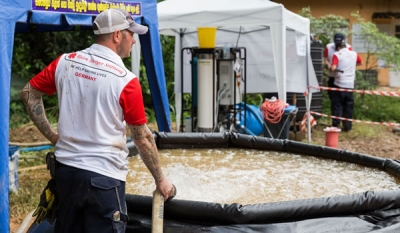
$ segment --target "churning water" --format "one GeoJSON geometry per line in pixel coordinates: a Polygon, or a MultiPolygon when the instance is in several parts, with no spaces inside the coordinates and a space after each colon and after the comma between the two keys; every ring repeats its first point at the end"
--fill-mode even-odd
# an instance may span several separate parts
{"type": "MultiPolygon", "coordinates": [[[[164,173],[174,184],[177,188],[177,199],[232,204],[230,203],[254,204],[336,196],[368,191],[375,191],[399,189],[400,180],[380,170],[350,163],[308,156],[269,151],[252,150],[236,148],[229,149],[172,149],[159,151],[160,162],[164,173]]],[[[151,196],[155,186],[154,180],[139,156],[129,157],[129,173],[127,178],[126,193],[151,196]]]]}

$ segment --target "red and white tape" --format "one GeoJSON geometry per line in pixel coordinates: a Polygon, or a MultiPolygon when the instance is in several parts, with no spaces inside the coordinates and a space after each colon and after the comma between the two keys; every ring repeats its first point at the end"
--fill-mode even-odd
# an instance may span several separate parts
{"type": "Polygon", "coordinates": [[[319,89],[321,90],[336,91],[351,92],[365,94],[378,95],[383,96],[400,97],[400,92],[387,92],[383,91],[365,90],[357,90],[351,89],[335,88],[319,86],[319,87],[310,86],[310,88],[319,89]]]}
{"type": "MultiPolygon", "coordinates": [[[[301,132],[305,132],[306,130],[307,114],[308,116],[307,112],[306,112],[303,117],[301,124],[301,132]]],[[[313,116],[310,113],[309,118],[311,127],[312,126],[316,125],[317,123],[313,116]]]]}
{"type": "MultiPolygon", "coordinates": [[[[355,93],[367,94],[384,96],[395,97],[400,97],[400,92],[386,92],[382,91],[364,90],[345,89],[341,88],[335,88],[319,86],[320,87],[309,86],[309,88],[332,91],[354,92],[355,93]]],[[[363,123],[377,125],[383,125],[388,126],[399,127],[400,123],[382,122],[374,122],[370,121],[358,120],[341,117],[334,116],[315,112],[310,111],[310,118],[311,122],[315,122],[314,118],[311,118],[311,114],[314,114],[320,116],[325,117],[342,120],[345,121],[350,121],[359,123],[363,123]]],[[[307,113],[306,113],[303,118],[301,125],[301,131],[305,133],[305,126],[307,117],[307,113]]],[[[305,91],[302,95],[306,96],[309,94],[305,91]]]]}
{"type": "Polygon", "coordinates": [[[310,111],[312,112],[309,113],[324,117],[332,118],[346,121],[350,121],[360,123],[372,124],[377,125],[393,126],[396,127],[400,126],[400,124],[399,123],[383,122],[375,122],[359,120],[352,119],[341,117],[333,116],[320,113],[310,111]]]}

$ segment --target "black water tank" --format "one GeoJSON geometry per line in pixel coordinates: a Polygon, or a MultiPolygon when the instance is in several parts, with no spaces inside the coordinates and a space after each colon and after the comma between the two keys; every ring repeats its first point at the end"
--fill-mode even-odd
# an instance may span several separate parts
{"type": "Polygon", "coordinates": [[[312,62],[319,85],[322,85],[323,67],[324,64],[323,59],[324,61],[323,54],[324,48],[322,43],[320,42],[322,41],[312,40],[310,49],[312,62]]]}
{"type": "MultiPolygon", "coordinates": [[[[311,40],[311,45],[310,49],[312,62],[315,72],[319,85],[322,85],[323,69],[324,61],[323,54],[324,48],[322,43],[318,40],[311,40]]],[[[306,105],[305,96],[301,93],[287,93],[287,103],[294,105],[294,98],[296,98],[296,105],[298,108],[298,112],[296,116],[296,121],[301,121],[303,117],[306,112],[306,105]],[[293,96],[296,94],[296,97],[293,96]]],[[[323,95],[321,91],[312,94],[312,98],[310,107],[310,111],[322,113],[322,103],[323,95]]],[[[315,119],[319,119],[319,116],[313,115],[315,119]]]]}
{"type": "MultiPolygon", "coordinates": [[[[311,54],[311,58],[315,72],[319,85],[322,85],[323,69],[323,53],[324,49],[323,44],[319,41],[315,40],[311,40],[311,45],[310,50],[311,54]]],[[[298,109],[298,112],[296,116],[296,121],[301,121],[303,117],[306,112],[306,105],[305,96],[301,93],[292,93],[288,92],[286,98],[287,102],[291,105],[296,105],[298,109]],[[293,102],[296,101],[296,104],[293,102]]],[[[321,91],[312,94],[312,99],[310,107],[310,111],[322,113],[322,102],[323,96],[321,91]]],[[[278,96],[277,93],[264,93],[264,98],[270,98],[273,96],[278,96]]],[[[319,119],[321,117],[313,115],[315,119],[319,119]]]]}

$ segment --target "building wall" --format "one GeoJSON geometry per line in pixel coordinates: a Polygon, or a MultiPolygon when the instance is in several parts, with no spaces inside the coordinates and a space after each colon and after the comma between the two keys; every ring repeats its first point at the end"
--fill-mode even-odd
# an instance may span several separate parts
{"type": "MultiPolygon", "coordinates": [[[[350,31],[352,26],[356,21],[351,15],[352,12],[358,12],[362,18],[363,18],[367,21],[372,21],[372,20],[372,15],[377,12],[400,12],[400,0],[337,0],[333,1],[321,0],[277,0],[273,2],[282,4],[287,9],[295,13],[299,13],[302,8],[306,7],[310,7],[312,16],[316,18],[330,14],[341,16],[349,21],[350,31]]],[[[385,68],[380,68],[378,74],[378,84],[384,86],[388,86],[390,81],[389,78],[389,71],[385,68]]],[[[389,25],[394,21],[390,19],[375,19],[373,22],[378,24],[389,25]]],[[[347,38],[348,43],[352,44],[352,37],[347,38]]],[[[365,54],[361,53],[360,55],[365,61],[365,54]]],[[[358,68],[362,69],[362,66],[358,68]]]]}
{"type": "Polygon", "coordinates": [[[317,17],[329,14],[341,15],[343,17],[347,19],[351,19],[350,15],[352,11],[359,11],[360,15],[365,19],[370,20],[373,13],[376,12],[386,12],[390,11],[395,12],[400,12],[400,0],[337,0],[333,1],[323,0],[277,0],[273,2],[284,4],[285,8],[297,14],[302,8],[309,6],[314,17],[317,17]]]}

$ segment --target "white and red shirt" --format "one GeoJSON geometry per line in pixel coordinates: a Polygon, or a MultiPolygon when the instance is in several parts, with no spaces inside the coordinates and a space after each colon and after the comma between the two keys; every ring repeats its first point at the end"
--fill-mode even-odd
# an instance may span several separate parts
{"type": "Polygon", "coordinates": [[[92,46],[84,50],[67,54],[63,54],[33,78],[30,83],[34,88],[48,95],[52,95],[57,92],[59,108],[58,130],[59,138],[55,146],[55,153],[58,161],[66,165],[87,170],[120,180],[125,181],[128,170],[126,158],[129,152],[126,143],[126,123],[133,125],[141,125],[147,123],[144,107],[141,88],[138,78],[125,67],[121,58],[110,49],[98,44],[93,44],[92,46]]]}
{"type": "MultiPolygon", "coordinates": [[[[327,44],[324,50],[324,58],[327,58],[329,63],[332,64],[332,58],[334,53],[338,51],[336,51],[336,46],[334,42],[330,42],[332,43],[327,44]]],[[[328,77],[334,77],[334,72],[329,70],[328,77]]],[[[349,48],[347,49],[352,50],[352,48],[350,44],[346,44],[346,48],[349,48]]]]}
{"type": "Polygon", "coordinates": [[[336,52],[335,52],[332,58],[332,65],[336,65],[336,70],[339,70],[343,72],[333,72],[335,73],[334,78],[334,84],[342,88],[349,88],[353,89],[354,88],[354,84],[356,73],[356,67],[357,63],[362,63],[362,61],[360,57],[356,52],[352,51],[347,48],[343,48],[336,52]]]}

